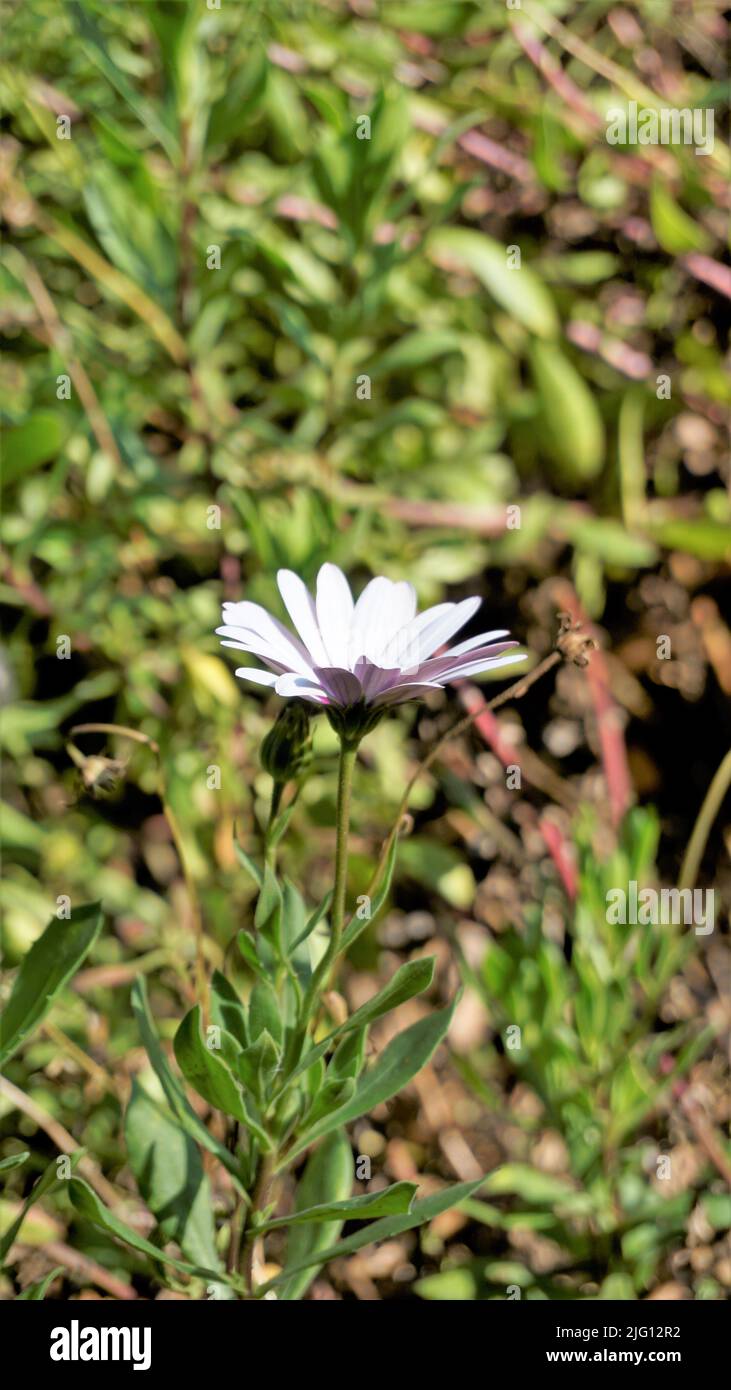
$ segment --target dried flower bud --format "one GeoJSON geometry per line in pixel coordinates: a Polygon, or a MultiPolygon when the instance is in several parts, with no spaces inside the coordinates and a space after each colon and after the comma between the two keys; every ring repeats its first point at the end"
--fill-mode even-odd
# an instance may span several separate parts
{"type": "Polygon", "coordinates": [[[597,643],[594,638],[584,633],[582,624],[573,620],[570,614],[563,612],[558,614],[559,620],[559,629],[556,642],[556,647],[566,659],[580,667],[586,667],[589,663],[589,653],[597,648],[597,643]]]}
{"type": "Polygon", "coordinates": [[[116,788],[119,781],[123,778],[127,768],[126,760],[109,758],[101,755],[84,756],[73,744],[68,744],[67,749],[73,761],[79,769],[84,787],[89,792],[96,798],[110,795],[116,788]]]}
{"type": "Polygon", "coordinates": [[[261,766],[272,776],[275,783],[286,783],[299,775],[309,761],[311,750],[310,712],[304,702],[293,700],[284,705],[276,721],[262,744],[260,755],[261,766]]]}

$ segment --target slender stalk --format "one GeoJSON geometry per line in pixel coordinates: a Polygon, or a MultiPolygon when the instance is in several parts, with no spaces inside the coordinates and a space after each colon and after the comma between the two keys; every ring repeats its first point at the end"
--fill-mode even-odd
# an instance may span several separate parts
{"type": "Polygon", "coordinates": [[[694,888],[706,844],[714,821],[718,813],[731,781],[731,750],[729,750],[719,766],[707,792],[696,821],[681,866],[678,882],[680,888],[694,888]]]}
{"type": "MultiPolygon", "coordinates": [[[[276,1165],[276,1154],[264,1154],[260,1161],[249,1217],[250,1223],[254,1214],[263,1211],[268,1203],[276,1165]]],[[[258,1232],[251,1226],[245,1240],[243,1270],[247,1284],[249,1297],[253,1297],[258,1232]]]]}
{"type": "Polygon", "coordinates": [[[265,861],[274,872],[276,865],[276,844],[271,843],[271,835],[279,810],[284,789],[284,783],[273,780],[268,821],[265,834],[265,861]]]}
{"type": "Polygon", "coordinates": [[[327,949],[312,977],[303,1003],[302,1022],[305,1027],[319,993],[325,987],[339,950],[344,924],[348,858],[348,841],[352,779],[358,748],[341,741],[338,781],[336,831],[335,877],[331,914],[331,932],[327,949]]]}

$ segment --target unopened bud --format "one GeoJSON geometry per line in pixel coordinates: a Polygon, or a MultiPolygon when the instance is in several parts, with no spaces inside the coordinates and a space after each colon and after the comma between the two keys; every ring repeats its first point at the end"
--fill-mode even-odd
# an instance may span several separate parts
{"type": "Polygon", "coordinates": [[[310,715],[305,702],[293,700],[285,704],[275,723],[262,744],[260,756],[261,765],[272,777],[276,783],[285,783],[297,777],[309,761],[311,749],[310,715]]]}

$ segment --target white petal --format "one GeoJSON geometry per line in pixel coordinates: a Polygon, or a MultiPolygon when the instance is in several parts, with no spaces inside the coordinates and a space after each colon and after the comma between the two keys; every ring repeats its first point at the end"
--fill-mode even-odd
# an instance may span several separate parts
{"type": "Polygon", "coordinates": [[[479,674],[488,670],[505,667],[515,663],[526,660],[526,654],[518,654],[514,655],[507,655],[490,660],[486,659],[462,666],[456,665],[453,669],[443,672],[439,678],[440,683],[479,674]]]}
{"type": "Polygon", "coordinates": [[[365,656],[372,662],[384,667],[393,664],[386,656],[387,650],[400,630],[412,621],[416,608],[416,594],[412,585],[405,581],[394,582],[380,575],[369,582],[360,595],[354,610],[350,646],[350,664],[352,669],[360,656],[365,656]]]}
{"type": "Polygon", "coordinates": [[[406,670],[421,663],[440,647],[472,617],[480,606],[482,601],[478,596],[461,601],[456,604],[438,605],[422,614],[411,624],[409,639],[397,658],[402,669],[406,670]]]}
{"type": "Polygon", "coordinates": [[[392,585],[388,606],[384,614],[385,619],[384,628],[386,639],[377,655],[377,662],[383,666],[401,665],[399,654],[404,646],[404,633],[408,630],[416,615],[416,593],[412,585],[405,580],[392,585]]]}
{"type": "Polygon", "coordinates": [[[319,631],[315,602],[301,579],[292,570],[282,569],[277,574],[278,586],[287,611],[312,659],[313,665],[326,666],[329,660],[319,631]]]}
{"type": "Polygon", "coordinates": [[[509,635],[508,630],[496,630],[484,633],[469,639],[449,650],[445,655],[460,655],[509,635]]]}
{"type": "Polygon", "coordinates": [[[379,695],[373,702],[374,706],[379,707],[389,706],[402,703],[408,700],[421,698],[432,690],[442,690],[440,682],[411,682],[397,685],[379,695]]]}
{"type": "Polygon", "coordinates": [[[349,664],[353,669],[359,657],[364,656],[374,661],[384,642],[383,631],[384,613],[387,609],[392,581],[380,576],[369,581],[361,593],[355,605],[351,626],[349,664]]]}
{"type": "Polygon", "coordinates": [[[441,680],[444,674],[466,666],[473,667],[478,664],[497,661],[507,651],[511,651],[519,645],[516,641],[510,640],[505,642],[494,643],[485,647],[477,648],[472,651],[455,656],[454,651],[448,651],[441,656],[431,658],[414,668],[412,679],[441,680]]]}
{"type": "Polygon", "coordinates": [[[291,697],[295,696],[313,700],[319,703],[327,702],[326,692],[318,685],[294,673],[287,673],[277,678],[275,689],[277,694],[284,697],[291,697]]]}
{"type": "Polygon", "coordinates": [[[236,669],[235,674],[238,677],[265,686],[275,686],[279,676],[275,673],[256,668],[241,667],[236,669]]]}
{"type": "MultiPolygon", "coordinates": [[[[255,634],[246,635],[244,629],[223,627],[216,630],[219,637],[225,635],[226,640],[222,640],[221,645],[256,655],[281,674],[292,669],[293,661],[289,659],[292,654],[280,647],[273,647],[255,634]]],[[[299,673],[311,678],[312,672],[309,666],[303,671],[301,662],[295,667],[299,673]]]]}
{"type": "Polygon", "coordinates": [[[237,603],[223,603],[223,623],[225,627],[243,629],[241,633],[230,632],[223,635],[239,636],[244,640],[250,640],[252,633],[261,638],[272,648],[281,651],[278,659],[294,670],[300,670],[304,673],[311,674],[311,664],[305,648],[282,624],[259,605],[249,601],[244,601],[237,603]]]}
{"type": "Polygon", "coordinates": [[[341,570],[333,564],[325,563],[318,573],[316,608],[319,629],[327,656],[327,665],[347,669],[349,641],[353,611],[353,600],[347,580],[341,570]]]}
{"type": "Polygon", "coordinates": [[[443,603],[429,608],[415,616],[399,633],[398,652],[394,659],[402,670],[408,670],[418,664],[420,647],[419,642],[421,635],[427,627],[441,615],[453,612],[456,606],[454,603],[443,603]]]}

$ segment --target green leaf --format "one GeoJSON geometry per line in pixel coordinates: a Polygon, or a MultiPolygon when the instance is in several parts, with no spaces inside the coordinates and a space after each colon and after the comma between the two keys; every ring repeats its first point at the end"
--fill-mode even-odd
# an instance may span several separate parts
{"type": "Polygon", "coordinates": [[[706,1193],[701,1198],[701,1203],[706,1218],[714,1230],[728,1230],[731,1225],[731,1194],[719,1192],[720,1193],[706,1193]]]}
{"type": "Polygon", "coordinates": [[[27,473],[55,458],[59,453],[69,433],[70,422],[58,412],[38,410],[20,424],[4,431],[3,442],[3,478],[6,486],[27,473]]]}
{"type": "Polygon", "coordinates": [[[239,862],[261,890],[263,883],[263,874],[259,867],[242,848],[238,840],[234,839],[233,845],[235,855],[239,862]]]}
{"type": "Polygon", "coordinates": [[[193,1262],[215,1268],[221,1266],[216,1247],[210,1186],[204,1172],[198,1148],[192,1139],[169,1112],[147,1095],[135,1078],[125,1116],[125,1138],[129,1163],[145,1202],[156,1218],[164,1239],[173,1239],[193,1262]]]}
{"type": "Polygon", "coordinates": [[[657,179],[652,182],[650,193],[650,217],[654,233],[661,247],[671,256],[677,256],[694,251],[708,251],[712,244],[708,235],[678,204],[661,181],[657,179]]]}
{"type": "Polygon", "coordinates": [[[327,1053],[336,1039],[353,1031],[365,1028],[377,1018],[429,987],[433,977],[435,957],[426,957],[406,964],[398,969],[386,987],[360,1008],[343,1023],[322,1040],[301,1060],[288,1079],[293,1080],[327,1053]]]}
{"type": "Polygon", "coordinates": [[[360,1028],[347,1033],[337,1047],[328,1065],[327,1076],[332,1079],[336,1078],[340,1079],[355,1078],[360,1074],[364,1063],[367,1028],[360,1028]]]}
{"type": "Polygon", "coordinates": [[[249,1042],[245,1009],[234,988],[222,973],[216,969],[211,978],[211,1016],[213,1023],[224,1029],[235,1038],[242,1048],[246,1048],[249,1042]]]}
{"type": "Polygon", "coordinates": [[[517,1163],[503,1164],[486,1178],[483,1190],[485,1196],[515,1194],[526,1202],[570,1209],[583,1210],[591,1206],[591,1200],[586,1193],[579,1190],[563,1179],[540,1171],[527,1164],[517,1163]]]}
{"type": "Polygon", "coordinates": [[[346,953],[358,938],[365,928],[375,921],[388,896],[395,865],[399,842],[398,834],[394,834],[388,852],[382,878],[371,902],[369,916],[362,919],[353,917],[343,933],[340,950],[342,954],[346,953]]]}
{"type": "Polygon", "coordinates": [[[263,1229],[269,1231],[287,1225],[296,1225],[308,1222],[319,1222],[333,1220],[367,1220],[409,1213],[419,1185],[406,1181],[393,1184],[380,1192],[369,1193],[339,1201],[327,1202],[297,1211],[290,1215],[265,1223],[263,1229]]]}
{"type": "Polygon", "coordinates": [[[367,369],[372,379],[400,371],[407,372],[438,359],[448,354],[459,353],[463,351],[463,340],[457,332],[448,330],[438,330],[428,331],[418,330],[407,334],[375,358],[367,369]]]}
{"type": "Polygon", "coordinates": [[[540,402],[542,420],[545,427],[544,446],[556,465],[559,480],[577,486],[594,478],[602,468],[604,457],[604,428],[594,397],[584,380],[568,358],[563,355],[557,346],[536,341],[530,347],[530,360],[540,402]]]}
{"type": "Polygon", "coordinates": [[[293,1159],[314,1141],[333,1129],[351,1122],[390,1098],[402,1089],[430,1058],[448,1030],[457,1001],[456,997],[446,1008],[429,1014],[392,1039],[373,1065],[359,1080],[354,1094],[350,1100],[317,1123],[309,1133],[304,1134],[288,1159],[293,1159]]]}
{"type": "Polygon", "coordinates": [[[253,939],[245,929],[241,929],[237,934],[237,944],[240,952],[245,961],[255,975],[260,978],[263,976],[264,968],[257,951],[253,939]]]}
{"type": "MultiPolygon", "coordinates": [[[[344,1131],[340,1130],[328,1136],[315,1150],[308,1160],[303,1175],[298,1184],[295,1199],[295,1214],[313,1207],[346,1199],[351,1192],[354,1175],[354,1164],[351,1146],[344,1131]]],[[[302,1298],[322,1262],[317,1255],[319,1251],[327,1248],[338,1238],[343,1222],[339,1218],[326,1222],[295,1226],[288,1239],[286,1263],[280,1279],[278,1299],[284,1301],[296,1301],[302,1298]]]]}
{"type": "Polygon", "coordinates": [[[112,264],[152,296],[162,302],[167,310],[172,309],[172,292],[176,276],[176,252],[174,244],[162,223],[156,209],[148,205],[140,195],[140,189],[131,184],[127,174],[117,173],[107,161],[101,171],[88,174],[84,184],[83,197],[87,215],[99,242],[112,264]]]}
{"type": "Polygon", "coordinates": [[[271,985],[266,981],[261,981],[254,986],[251,992],[249,1003],[248,1031],[251,1042],[255,1042],[263,1032],[267,1031],[276,1044],[281,1047],[283,1039],[283,1025],[276,993],[271,985]]]}
{"type": "Polygon", "coordinates": [[[665,548],[689,553],[707,561],[722,561],[728,563],[731,559],[731,529],[726,522],[704,518],[653,522],[651,526],[651,535],[665,548]]]}
{"type": "Polygon", "coordinates": [[[23,1165],[30,1156],[30,1151],[26,1150],[9,1156],[0,1161],[0,1171],[8,1171],[23,1165]]]}
{"type": "Polygon", "coordinates": [[[528,267],[509,268],[507,248],[485,235],[471,229],[456,227],[445,227],[434,230],[428,238],[427,250],[439,258],[446,257],[459,261],[485,286],[495,301],[527,329],[541,338],[550,339],[556,337],[559,330],[559,323],[552,296],[536,273],[528,267]]]}
{"type": "Polygon", "coordinates": [[[255,1134],[264,1148],[268,1150],[271,1146],[268,1137],[263,1129],[247,1110],[241,1086],[224,1062],[206,1046],[201,1034],[201,1009],[197,1004],[184,1018],[175,1036],[174,1049],[176,1057],[185,1078],[211,1106],[236,1119],[255,1134]]]}
{"type": "Polygon", "coordinates": [[[470,1266],[460,1266],[421,1278],[414,1283],[414,1290],[421,1298],[434,1301],[472,1301],[478,1298],[478,1281],[475,1270],[470,1266]]]}
{"type": "Polygon", "coordinates": [[[351,1015],[346,1022],[338,1028],[333,1036],[368,1025],[384,1014],[394,1009],[404,1002],[424,991],[431,985],[433,979],[436,957],[430,956],[410,961],[398,968],[386,986],[351,1015]]]}
{"type": "Polygon", "coordinates": [[[608,518],[598,518],[568,511],[557,514],[555,532],[566,536],[574,546],[608,565],[634,569],[653,565],[657,559],[657,550],[654,544],[643,537],[630,533],[621,522],[608,518]]]}
{"type": "Polygon", "coordinates": [[[176,1259],[154,1245],[120,1220],[106,1208],[91,1187],[83,1179],[75,1178],[69,1181],[69,1195],[75,1210],[84,1218],[139,1252],[160,1263],[167,1264],[181,1273],[201,1278],[213,1284],[222,1282],[238,1286],[240,1282],[221,1272],[176,1259]]]}
{"type": "Polygon", "coordinates": [[[154,1071],[158,1078],[173,1115],[188,1133],[221,1161],[236,1182],[239,1190],[243,1191],[241,1176],[235,1157],[211,1135],[188,1101],[184,1088],[170,1066],[156,1031],[150,1010],[145,979],[140,975],[132,987],[131,999],[141,1038],[154,1071]]]}
{"type": "Polygon", "coordinates": [[[54,919],[23,959],[3,1016],[1,1033],[0,1066],[4,1065],[26,1038],[42,1020],[65,983],[78,968],[96,939],[102,924],[102,914],[98,902],[72,909],[69,919],[54,919]]]}
{"type": "Polygon", "coordinates": [[[424,1224],[472,1195],[484,1183],[484,1177],[453,1185],[427,1198],[415,1202],[409,1213],[382,1218],[342,1241],[325,1248],[320,1246],[314,1255],[288,1260],[284,1272],[269,1282],[258,1292],[260,1296],[269,1290],[279,1288],[290,1276],[308,1268],[312,1263],[323,1264],[332,1259],[350,1254],[379,1240],[387,1239],[424,1224]]]}
{"type": "Polygon", "coordinates": [[[313,911],[308,918],[301,933],[288,947],[290,955],[294,953],[298,947],[306,941],[328,912],[332,901],[332,890],[330,889],[321,902],[313,911]]]}
{"type": "Polygon", "coordinates": [[[59,1274],[65,1273],[64,1266],[58,1266],[53,1269],[40,1280],[26,1287],[17,1297],[17,1301],[43,1301],[50,1285],[59,1274]]]}
{"type": "Polygon", "coordinates": [[[109,56],[107,40],[86,9],[79,4],[73,4],[70,9],[80,34],[82,47],[134,113],[142,129],[147,129],[160,143],[175,166],[178,156],[177,143],[168,127],[158,117],[156,104],[145,99],[137,86],[130,82],[122,71],[109,56]]]}
{"type": "Polygon", "coordinates": [[[282,903],[281,891],[275,875],[269,865],[265,865],[261,890],[255,910],[254,925],[258,931],[263,931],[275,915],[281,911],[282,903]]]}
{"type": "MultiPolygon", "coordinates": [[[[25,1201],[19,1214],[0,1239],[0,1266],[3,1263],[20,1230],[28,1212],[38,1200],[57,1185],[68,1180],[58,1176],[58,1159],[54,1159],[47,1167],[25,1201]]],[[[79,1149],[67,1156],[72,1171],[84,1155],[85,1149],[79,1149]]]]}

